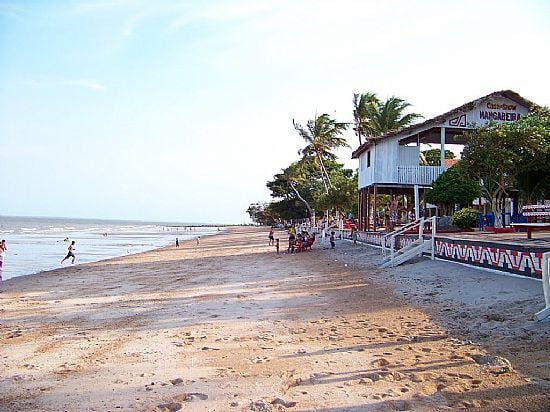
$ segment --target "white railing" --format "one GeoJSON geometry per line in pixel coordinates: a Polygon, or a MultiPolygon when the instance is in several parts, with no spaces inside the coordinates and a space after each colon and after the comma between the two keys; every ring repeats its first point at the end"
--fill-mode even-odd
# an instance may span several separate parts
{"type": "Polygon", "coordinates": [[[405,184],[413,184],[430,185],[445,171],[445,167],[435,166],[398,166],[398,175],[397,182],[405,184]]]}
{"type": "Polygon", "coordinates": [[[419,227],[419,238],[421,238],[419,223],[424,219],[422,218],[409,223],[397,230],[392,232],[388,232],[388,233],[381,237],[380,242],[381,240],[382,253],[385,258],[389,249],[388,240],[391,242],[393,236],[393,240],[396,236],[405,232],[411,230],[416,227],[419,227]]]}
{"type": "Polygon", "coordinates": [[[543,320],[550,316],[550,280],[549,276],[550,268],[550,252],[544,252],[541,263],[542,269],[542,279],[543,289],[545,301],[545,308],[537,313],[535,315],[538,321],[543,320]]]}
{"type": "Polygon", "coordinates": [[[404,226],[398,230],[388,233],[381,238],[381,244],[384,257],[386,257],[388,247],[389,249],[390,257],[390,261],[394,261],[395,244],[397,236],[401,235],[407,231],[413,230],[418,227],[418,240],[423,240],[425,223],[431,222],[431,259],[435,260],[435,246],[436,224],[436,215],[428,219],[421,218],[404,226]],[[389,239],[389,245],[387,244],[389,239]]]}

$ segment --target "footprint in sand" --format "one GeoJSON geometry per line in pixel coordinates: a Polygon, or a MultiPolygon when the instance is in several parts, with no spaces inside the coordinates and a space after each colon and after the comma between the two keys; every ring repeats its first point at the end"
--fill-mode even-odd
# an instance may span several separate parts
{"type": "Polygon", "coordinates": [[[381,359],[374,360],[371,364],[372,366],[380,368],[381,368],[391,364],[390,363],[387,359],[383,358],[379,358],[381,359]]]}
{"type": "Polygon", "coordinates": [[[269,362],[271,360],[267,357],[263,357],[263,356],[261,357],[257,357],[249,359],[250,362],[256,364],[269,362]]]}

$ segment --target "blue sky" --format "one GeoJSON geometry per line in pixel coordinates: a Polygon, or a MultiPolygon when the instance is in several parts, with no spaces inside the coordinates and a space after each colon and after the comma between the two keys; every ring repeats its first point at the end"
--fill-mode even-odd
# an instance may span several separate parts
{"type": "MultiPolygon", "coordinates": [[[[550,1],[354,1],[297,0],[169,1],[162,0],[34,1],[0,1],[0,209],[0,215],[26,215],[233,223],[247,222],[246,209],[251,202],[270,200],[264,183],[298,157],[297,151],[304,145],[292,126],[292,118],[304,123],[316,114],[328,113],[341,121],[351,121],[353,92],[375,91],[382,99],[395,94],[413,104],[413,110],[429,118],[496,90],[511,89],[540,104],[550,106],[549,58],[550,30],[550,1]]],[[[350,167],[357,167],[350,158],[351,148],[339,152],[340,159],[350,167]]],[[[352,130],[346,136],[353,149],[358,145],[352,130]]]]}

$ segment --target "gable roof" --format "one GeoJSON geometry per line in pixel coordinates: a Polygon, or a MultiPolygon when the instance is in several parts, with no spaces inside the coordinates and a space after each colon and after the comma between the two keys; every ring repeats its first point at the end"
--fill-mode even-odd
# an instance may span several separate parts
{"type": "Polygon", "coordinates": [[[481,101],[496,97],[504,97],[529,108],[538,107],[536,104],[524,98],[517,93],[511,90],[501,90],[479,98],[426,121],[409,126],[399,130],[389,132],[379,136],[369,138],[352,153],[352,158],[358,158],[360,154],[366,151],[373,142],[385,139],[394,136],[402,134],[404,135],[413,133],[421,129],[427,129],[431,127],[438,126],[448,118],[454,115],[470,111],[474,109],[481,101]]]}

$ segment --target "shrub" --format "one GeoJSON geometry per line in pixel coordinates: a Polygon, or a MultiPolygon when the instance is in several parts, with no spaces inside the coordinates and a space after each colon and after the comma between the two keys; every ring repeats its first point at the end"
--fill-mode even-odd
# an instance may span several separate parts
{"type": "Polygon", "coordinates": [[[478,224],[478,213],[476,210],[468,208],[464,208],[454,214],[451,219],[451,223],[456,226],[462,229],[476,227],[478,224]]]}

